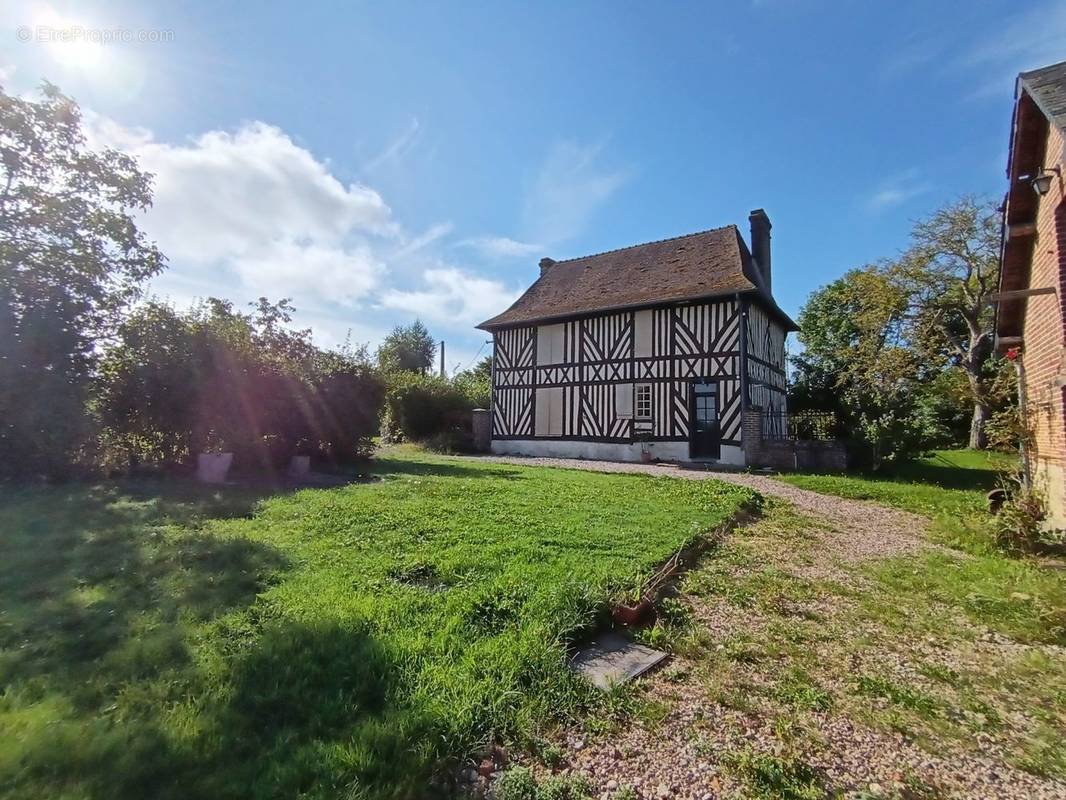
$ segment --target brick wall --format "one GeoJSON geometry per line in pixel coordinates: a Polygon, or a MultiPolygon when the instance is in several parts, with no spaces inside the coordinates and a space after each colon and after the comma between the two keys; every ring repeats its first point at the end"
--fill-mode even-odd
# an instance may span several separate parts
{"type": "Polygon", "coordinates": [[[742,422],[744,450],[747,466],[766,467],[782,471],[806,470],[825,471],[844,471],[847,467],[847,453],[843,441],[829,441],[776,439],[764,439],[762,425],[763,421],[762,410],[756,406],[745,411],[742,422]]]}
{"type": "Polygon", "coordinates": [[[1033,288],[1051,286],[1056,288],[1058,295],[1043,295],[1028,298],[1023,333],[1026,400],[1030,425],[1034,435],[1032,462],[1035,482],[1048,494],[1050,515],[1057,526],[1066,526],[1066,389],[1054,385],[1057,376],[1066,370],[1066,309],[1062,299],[1066,297],[1066,187],[1063,182],[1066,165],[1063,158],[1064,142],[1063,132],[1051,124],[1046,149],[1045,168],[1059,167],[1061,173],[1053,179],[1050,191],[1040,199],[1037,217],[1037,239],[1034,247],[1029,285],[1033,288]]]}

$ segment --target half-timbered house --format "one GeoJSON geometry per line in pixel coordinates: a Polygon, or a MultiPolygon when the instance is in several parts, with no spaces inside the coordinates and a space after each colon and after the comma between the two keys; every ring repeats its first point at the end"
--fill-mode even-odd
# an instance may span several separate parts
{"type": "Polygon", "coordinates": [[[771,292],[770,221],[761,209],[750,214],[751,250],[734,225],[564,261],[540,260],[541,276],[509,309],[478,326],[492,333],[494,344],[492,400],[492,451],[547,456],[640,460],[642,451],[664,460],[707,460],[739,465],[745,464],[742,418],[745,409],[761,409],[764,432],[785,426],[785,338],[797,326],[775,303],[771,292]]]}

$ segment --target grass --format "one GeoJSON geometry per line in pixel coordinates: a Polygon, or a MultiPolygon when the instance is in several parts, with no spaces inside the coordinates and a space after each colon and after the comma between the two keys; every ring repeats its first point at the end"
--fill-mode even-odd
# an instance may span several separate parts
{"type": "Polygon", "coordinates": [[[927,516],[970,514],[985,508],[985,494],[996,485],[1000,475],[1017,468],[1017,458],[1009,454],[968,450],[938,450],[927,457],[897,466],[886,472],[854,475],[829,474],[825,475],[799,473],[782,475],[778,479],[801,488],[853,499],[870,500],[927,516]]]}
{"type": "Polygon", "coordinates": [[[971,557],[963,560],[942,552],[932,552],[910,559],[893,559],[871,568],[881,582],[913,600],[901,609],[885,607],[874,599],[870,609],[889,621],[914,614],[919,607],[927,612],[932,604],[951,604],[975,622],[1022,642],[1066,645],[1066,578],[1036,558],[1007,558],[995,546],[985,506],[985,492],[996,484],[998,477],[1016,466],[1016,459],[1008,454],[966,450],[946,450],[898,468],[889,476],[799,474],[778,476],[782,481],[810,490],[855,499],[871,500],[930,517],[930,533],[936,541],[967,552],[971,557]]]}
{"type": "Polygon", "coordinates": [[[729,766],[745,783],[749,792],[748,796],[762,800],[819,800],[828,796],[819,774],[804,762],[794,758],[786,758],[766,753],[758,753],[749,750],[734,754],[730,760],[729,766]]]}
{"type": "Polygon", "coordinates": [[[407,797],[422,793],[439,771],[492,737],[531,736],[547,721],[592,707],[598,700],[565,666],[568,647],[601,618],[608,597],[633,589],[659,563],[699,534],[723,523],[752,498],[746,490],[710,482],[480,464],[401,452],[374,465],[380,481],[298,493],[147,482],[0,490],[0,795],[8,798],[407,797]]]}
{"type": "MultiPolygon", "coordinates": [[[[775,720],[775,754],[746,755],[734,764],[753,797],[816,796],[823,789],[803,764],[832,762],[834,755],[819,738],[820,715],[843,715],[863,725],[909,739],[937,755],[975,748],[980,736],[993,743],[1001,761],[1036,774],[1066,780],[1066,659],[1055,645],[1066,645],[1066,574],[1034,559],[1013,559],[1000,554],[964,555],[943,551],[837,567],[845,576],[820,579],[803,575],[804,566],[824,558],[818,551],[818,523],[782,502],[767,500],[764,517],[729,538],[685,578],[684,588],[708,617],[735,621],[729,637],[710,637],[696,628],[683,650],[711,700],[757,719],[775,720]],[[803,613],[817,606],[819,614],[803,613]]],[[[927,796],[918,784],[904,796],[927,796]]]]}

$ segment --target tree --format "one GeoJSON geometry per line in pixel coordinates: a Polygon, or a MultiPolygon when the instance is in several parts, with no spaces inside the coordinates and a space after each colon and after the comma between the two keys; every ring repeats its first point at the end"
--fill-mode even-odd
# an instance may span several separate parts
{"type": "Polygon", "coordinates": [[[154,301],[140,305],[120,326],[100,365],[96,405],[115,466],[143,463],[165,466],[179,462],[204,449],[217,448],[234,451],[241,467],[283,467],[295,452],[346,461],[366,451],[370,436],[377,430],[383,390],[368,365],[364,348],[323,351],[312,345],[309,331],[288,329],[292,308],[287,300],[274,304],[261,297],[251,313],[240,313],[228,302],[212,298],[184,313],[154,301]]]}
{"type": "Polygon", "coordinates": [[[929,360],[942,361],[965,374],[972,406],[969,442],[971,448],[984,449],[987,445],[985,426],[992,412],[992,388],[997,372],[996,366],[991,364],[994,310],[989,297],[997,289],[999,274],[1000,215],[994,203],[972,197],[965,197],[940,209],[914,226],[910,246],[892,270],[893,278],[908,297],[915,347],[929,360]]]}
{"type": "Polygon", "coordinates": [[[491,378],[492,358],[484,357],[474,366],[455,375],[452,382],[468,400],[472,408],[489,408],[491,396],[491,378]]]}
{"type": "Polygon", "coordinates": [[[834,411],[855,440],[865,445],[861,454],[875,470],[887,462],[902,460],[926,448],[934,434],[931,416],[920,402],[922,384],[928,380],[929,372],[908,339],[907,296],[892,280],[886,265],[872,265],[849,272],[811,295],[800,314],[800,338],[805,350],[794,358],[794,408],[816,408],[834,411]]]}
{"type": "Polygon", "coordinates": [[[378,365],[384,372],[407,371],[425,374],[432,368],[435,355],[437,351],[436,343],[422,323],[417,320],[409,326],[398,325],[386,336],[377,352],[378,365]]]}
{"type": "Polygon", "coordinates": [[[86,393],[96,358],[96,343],[113,331],[122,311],[138,296],[144,281],[164,268],[163,254],[138,231],[133,215],[151,204],[151,176],[139,169],[134,159],[115,150],[90,151],[86,148],[79,107],[50,83],[43,84],[39,101],[17,98],[0,91],[0,466],[0,470],[54,474],[63,472],[75,458],[87,435],[86,393]]]}

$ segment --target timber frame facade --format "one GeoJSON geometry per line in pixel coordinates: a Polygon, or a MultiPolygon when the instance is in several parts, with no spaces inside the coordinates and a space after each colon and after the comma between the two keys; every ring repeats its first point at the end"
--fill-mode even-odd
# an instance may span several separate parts
{"type": "MultiPolygon", "coordinates": [[[[743,465],[742,411],[756,406],[764,411],[764,431],[784,426],[786,406],[785,338],[795,327],[760,286],[750,285],[721,295],[648,302],[627,308],[582,310],[514,324],[488,322],[482,325],[493,333],[492,449],[498,452],[636,460],[643,451],[668,460],[705,459],[743,465]]],[[[704,258],[681,272],[698,274],[702,265],[742,278],[757,268],[734,227],[652,244],[679,242],[678,250],[700,250],[700,236],[735,241],[735,261],[725,258],[708,264],[704,258]]],[[[665,265],[630,253],[620,270],[641,262],[660,286],[667,293],[686,275],[670,276],[669,259],[665,265]]],[[[589,280],[589,271],[615,269],[616,254],[643,248],[639,246],[574,261],[600,260],[607,263],[576,264],[581,280],[589,280]]],[[[547,262],[541,281],[573,262],[547,262]]],[[[769,220],[765,248],[767,263],[769,220]]],[[[540,303],[528,311],[535,316],[540,303]]],[[[632,282],[622,280],[628,292],[632,282]]]]}

